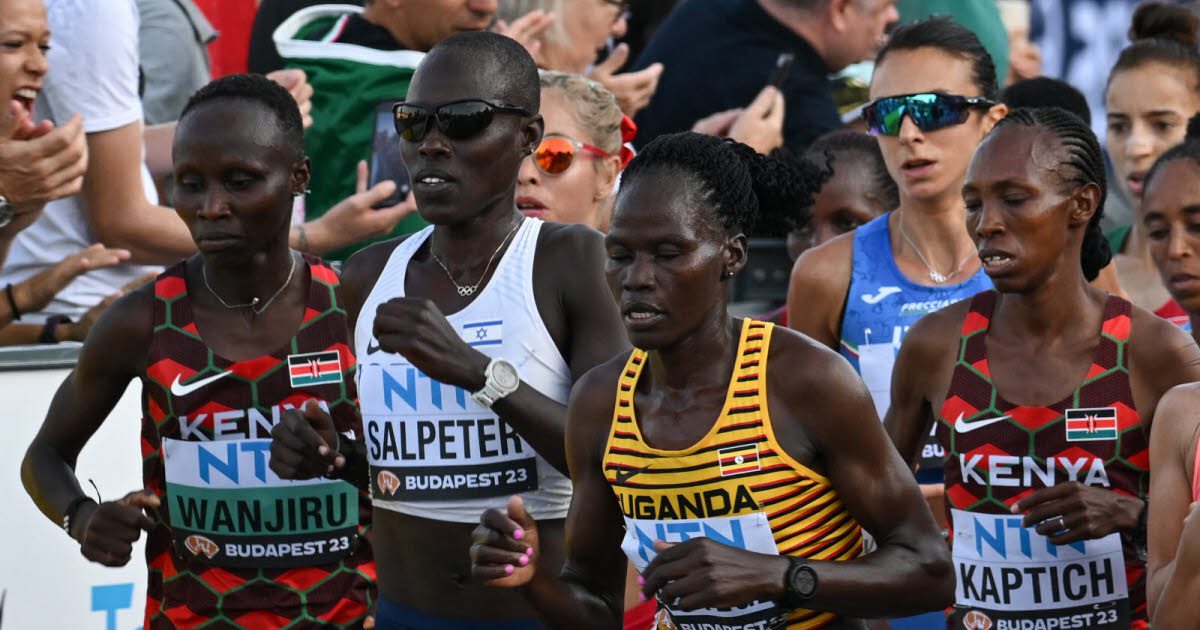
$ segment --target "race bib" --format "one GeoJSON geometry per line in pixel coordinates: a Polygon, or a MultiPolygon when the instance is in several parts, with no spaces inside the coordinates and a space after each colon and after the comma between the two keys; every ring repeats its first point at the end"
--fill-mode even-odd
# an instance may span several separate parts
{"type": "Polygon", "coordinates": [[[516,431],[487,408],[475,402],[465,390],[440,383],[407,364],[369,365],[360,367],[360,385],[373,498],[393,501],[446,501],[497,497],[537,490],[538,480],[535,452],[516,431]]]}
{"type": "Polygon", "coordinates": [[[981,514],[952,509],[954,536],[952,552],[957,581],[953,627],[971,630],[1046,630],[1071,628],[1126,629],[1130,627],[1130,610],[1123,554],[1119,534],[1060,546],[1051,543],[1033,529],[1021,526],[1021,515],[981,514]]]}
{"type": "Polygon", "coordinates": [[[167,481],[166,497],[176,552],[183,558],[195,558],[212,565],[228,567],[298,567],[331,563],[349,555],[357,545],[358,507],[357,491],[345,481],[324,479],[286,480],[278,478],[269,467],[270,439],[248,439],[205,442],[162,439],[162,451],[167,481]]]}
{"type": "MultiPolygon", "coordinates": [[[[678,543],[695,538],[709,538],[719,543],[764,554],[779,555],[766,515],[761,511],[737,516],[671,520],[658,520],[625,518],[626,533],[622,543],[622,549],[640,574],[657,555],[653,544],[655,540],[678,543]]],[[[784,627],[789,612],[775,601],[753,601],[742,606],[727,608],[710,608],[687,611],[673,609],[670,602],[660,601],[658,627],[675,628],[679,630],[704,630],[712,628],[735,630],[764,630],[784,627]]]]}

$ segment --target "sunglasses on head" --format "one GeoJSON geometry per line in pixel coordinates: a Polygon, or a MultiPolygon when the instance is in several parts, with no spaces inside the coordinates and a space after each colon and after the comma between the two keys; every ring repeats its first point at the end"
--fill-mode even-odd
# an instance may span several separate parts
{"type": "Polygon", "coordinates": [[[597,147],[587,144],[566,136],[556,135],[550,135],[544,137],[533,154],[534,163],[541,172],[551,175],[561,174],[568,170],[574,162],[576,155],[580,152],[603,158],[610,157],[610,154],[597,147]]]}
{"type": "Polygon", "coordinates": [[[904,116],[909,116],[921,131],[928,132],[966,122],[972,108],[988,109],[997,103],[984,97],[971,97],[934,93],[919,93],[915,94],[886,97],[875,100],[863,108],[863,116],[870,132],[877,135],[895,136],[899,135],[904,116]]]}
{"type": "Polygon", "coordinates": [[[421,142],[431,128],[431,121],[436,121],[437,126],[443,135],[452,140],[464,140],[481,132],[489,126],[498,112],[526,116],[531,116],[530,112],[523,108],[481,99],[467,99],[443,104],[435,107],[430,107],[401,102],[393,106],[394,122],[397,133],[402,139],[411,142],[421,142]]]}

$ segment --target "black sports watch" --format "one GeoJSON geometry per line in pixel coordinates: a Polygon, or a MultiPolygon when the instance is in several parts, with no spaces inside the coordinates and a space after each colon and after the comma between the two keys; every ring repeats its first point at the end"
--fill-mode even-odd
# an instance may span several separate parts
{"type": "Polygon", "coordinates": [[[815,595],[819,582],[817,574],[804,558],[788,557],[790,565],[784,576],[784,595],[782,599],[783,605],[790,610],[800,608],[815,595]]]}

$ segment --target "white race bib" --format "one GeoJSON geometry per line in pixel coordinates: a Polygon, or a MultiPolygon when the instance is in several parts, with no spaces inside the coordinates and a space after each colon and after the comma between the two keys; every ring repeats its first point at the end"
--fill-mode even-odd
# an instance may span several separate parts
{"type": "Polygon", "coordinates": [[[332,563],[348,555],[356,545],[359,508],[357,491],[344,481],[319,478],[308,480],[283,480],[269,468],[271,439],[245,439],[201,442],[163,438],[162,451],[166,476],[166,499],[177,554],[185,558],[195,558],[212,565],[232,567],[296,567],[332,563]]]}
{"type": "Polygon", "coordinates": [[[1123,552],[1119,534],[1060,546],[1051,543],[1032,528],[1022,527],[1020,515],[982,514],[952,509],[954,534],[952,555],[957,579],[954,619],[956,627],[972,630],[1020,630],[1040,628],[1130,628],[1130,610],[1123,552]]]}

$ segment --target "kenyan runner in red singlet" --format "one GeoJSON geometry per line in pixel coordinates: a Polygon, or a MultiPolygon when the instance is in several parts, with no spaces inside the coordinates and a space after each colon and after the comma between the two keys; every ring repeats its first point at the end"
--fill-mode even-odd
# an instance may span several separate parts
{"type": "Polygon", "coordinates": [[[1088,284],[1111,257],[1099,228],[1105,190],[1104,161],[1097,140],[1085,123],[1063,109],[1019,109],[1000,122],[978,150],[969,168],[963,194],[980,257],[996,288],[922,318],[911,330],[901,349],[886,426],[903,455],[913,462],[932,423],[946,452],[946,495],[957,587],[950,627],[974,630],[1038,627],[1146,628],[1144,549],[1149,422],[1163,393],[1176,384],[1200,378],[1197,350],[1186,333],[1148,312],[1088,284]]]}
{"type": "MultiPolygon", "coordinates": [[[[200,251],[162,273],[156,281],[117,301],[92,329],[75,369],[59,390],[23,465],[25,485],[43,512],[79,541],[85,558],[108,566],[126,565],[141,531],[147,531],[146,555],[149,574],[145,626],[150,629],[213,627],[264,630],[276,628],[360,628],[371,611],[375,591],[366,496],[346,481],[325,476],[305,481],[281,480],[270,457],[271,431],[283,417],[306,404],[324,409],[334,418],[333,429],[321,437],[334,449],[362,434],[341,286],[332,269],[287,247],[292,204],[310,179],[299,110],[285,89],[260,76],[236,75],[213,82],[195,94],[184,109],[173,141],[175,206],[200,251]],[[72,470],[81,448],[104,421],[133,378],[142,381],[143,420],[141,436],[144,488],[100,505],[85,496],[72,470]]],[[[365,470],[340,470],[365,477],[365,470]]]]}

